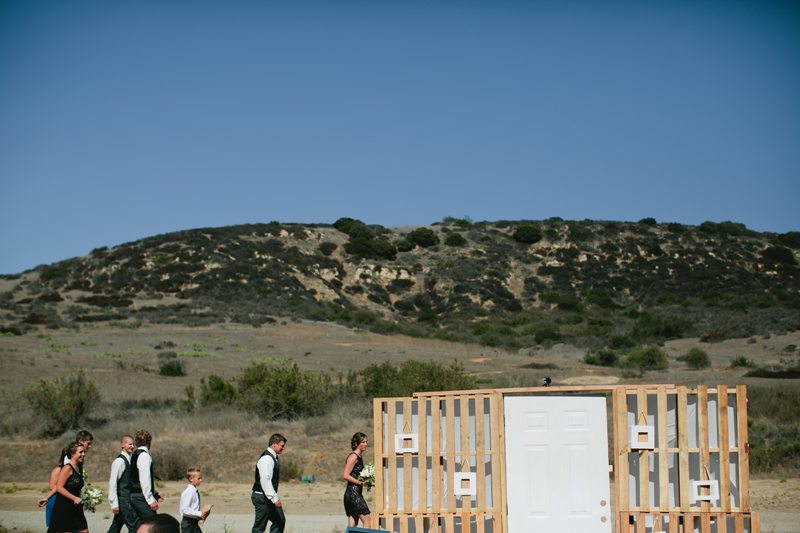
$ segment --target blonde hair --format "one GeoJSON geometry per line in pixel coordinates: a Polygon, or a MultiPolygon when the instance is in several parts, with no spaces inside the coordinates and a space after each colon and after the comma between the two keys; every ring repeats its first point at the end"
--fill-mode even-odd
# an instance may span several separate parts
{"type": "Polygon", "coordinates": [[[187,469],[187,479],[190,479],[195,476],[201,473],[201,469],[194,467],[187,469]]]}

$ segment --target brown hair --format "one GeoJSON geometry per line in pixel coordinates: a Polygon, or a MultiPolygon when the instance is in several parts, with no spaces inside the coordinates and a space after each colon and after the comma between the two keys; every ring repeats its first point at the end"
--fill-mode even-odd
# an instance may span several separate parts
{"type": "Polygon", "coordinates": [[[152,436],[150,432],[146,430],[142,429],[136,432],[134,439],[135,445],[138,447],[145,446],[149,446],[152,441],[152,436]]]}
{"type": "Polygon", "coordinates": [[[78,432],[76,436],[76,441],[80,441],[85,442],[93,441],[93,437],[92,433],[87,430],[83,430],[79,432],[78,432]]]}
{"type": "Polygon", "coordinates": [[[64,448],[65,453],[65,457],[69,458],[71,459],[74,455],[79,447],[83,447],[83,444],[79,442],[73,442],[68,445],[68,446],[64,448]]]}
{"type": "Polygon", "coordinates": [[[146,517],[142,519],[142,524],[148,524],[150,533],[180,533],[180,524],[175,518],[168,514],[158,514],[146,517]]]}
{"type": "Polygon", "coordinates": [[[279,434],[276,433],[271,436],[269,440],[268,445],[270,446],[273,444],[282,442],[286,443],[287,439],[283,436],[279,434]]]}
{"type": "Polygon", "coordinates": [[[368,437],[362,432],[358,432],[353,435],[353,436],[351,440],[351,450],[355,450],[362,441],[368,437]]]}

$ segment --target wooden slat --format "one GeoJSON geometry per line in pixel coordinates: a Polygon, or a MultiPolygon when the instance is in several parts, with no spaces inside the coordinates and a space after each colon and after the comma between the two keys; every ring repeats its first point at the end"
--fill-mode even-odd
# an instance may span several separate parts
{"type": "Polygon", "coordinates": [[[710,525],[710,519],[711,515],[709,513],[705,512],[700,515],[701,519],[701,532],[706,533],[706,532],[710,533],[711,530],[710,525]]]}
{"type": "Polygon", "coordinates": [[[500,509],[499,522],[502,533],[508,533],[507,504],[506,491],[503,489],[506,485],[505,440],[504,405],[502,394],[491,394],[490,399],[490,418],[492,422],[491,433],[491,449],[493,478],[492,482],[493,490],[493,507],[500,509]]]}
{"type": "MultiPolygon", "coordinates": [[[[700,452],[700,480],[706,481],[710,479],[710,465],[709,446],[708,439],[709,435],[708,416],[708,395],[706,386],[698,386],[698,436],[700,452]]],[[[700,510],[706,513],[710,511],[711,505],[707,500],[701,500],[700,510]]],[[[704,488],[700,488],[701,493],[705,495],[710,492],[710,489],[704,488]]]]}
{"type": "Polygon", "coordinates": [[[749,446],[747,424],[747,406],[746,387],[743,385],[738,385],[736,389],[737,393],[737,442],[739,450],[738,456],[739,470],[740,512],[750,512],[749,487],[749,446]]]}
{"type": "Polygon", "coordinates": [[[397,514],[397,457],[395,447],[395,434],[397,433],[396,422],[396,399],[387,399],[386,403],[388,418],[387,424],[388,444],[388,466],[387,477],[388,485],[387,489],[388,503],[388,512],[392,514],[397,514]]]}
{"type": "Polygon", "coordinates": [[[484,415],[485,411],[484,406],[485,400],[485,396],[479,396],[475,398],[475,440],[476,456],[477,490],[477,509],[481,511],[487,511],[486,501],[485,485],[485,438],[484,415]]]}
{"type": "MultiPolygon", "coordinates": [[[[744,533],[744,515],[740,513],[735,515],[735,533],[744,533]]],[[[751,526],[752,524],[752,518],[751,520],[751,526]]]]}
{"type": "Polygon", "coordinates": [[[717,533],[727,533],[727,513],[722,513],[717,516],[717,533]]]}
{"type": "Polygon", "coordinates": [[[666,387],[658,387],[657,392],[657,413],[656,413],[658,428],[658,449],[659,461],[658,465],[659,479],[659,507],[661,512],[669,512],[669,478],[668,427],[667,423],[668,407],[666,387]]]}
{"type": "Polygon", "coordinates": [[[408,533],[409,529],[408,526],[409,516],[405,514],[400,514],[398,515],[400,526],[400,533],[408,533]]]}
{"type": "Polygon", "coordinates": [[[646,526],[646,522],[645,518],[646,514],[640,511],[636,515],[636,533],[647,533],[646,526]]]}
{"type": "MultiPolygon", "coordinates": [[[[649,458],[650,452],[647,450],[639,450],[639,510],[646,512],[650,511],[649,494],[649,458]]],[[[643,387],[637,387],[637,402],[636,425],[648,425],[647,390],[643,387]]]]}
{"type": "Polygon", "coordinates": [[[679,514],[672,512],[669,515],[669,533],[679,533],[679,514]]]}
{"type": "Polygon", "coordinates": [[[455,432],[454,402],[454,398],[451,396],[446,398],[446,411],[447,417],[446,428],[447,440],[446,444],[447,476],[446,482],[447,490],[447,500],[445,505],[448,512],[453,512],[456,508],[454,489],[454,473],[456,469],[455,442],[458,437],[455,432]]]}
{"type": "MultiPolygon", "coordinates": [[[[406,512],[410,512],[413,508],[412,470],[413,454],[407,452],[403,454],[403,507],[406,512]]],[[[412,402],[411,398],[404,398],[402,402],[403,410],[403,425],[401,433],[406,434],[411,434],[415,433],[412,423],[412,402]]]]}
{"type": "Polygon", "coordinates": [[[432,419],[431,428],[431,453],[432,469],[431,473],[432,481],[432,509],[434,513],[439,512],[443,506],[442,497],[443,497],[441,460],[442,456],[441,443],[441,425],[442,421],[441,412],[441,401],[438,397],[431,400],[431,415],[432,419]]]}
{"type": "Polygon", "coordinates": [[[690,508],[690,504],[689,491],[690,489],[688,445],[688,435],[687,388],[683,386],[679,386],[677,394],[677,414],[679,450],[679,492],[680,508],[682,512],[688,512],[690,508]]]}
{"type": "MultiPolygon", "coordinates": [[[[469,404],[470,398],[464,395],[460,400],[460,447],[461,453],[458,459],[458,468],[454,471],[463,472],[471,472],[470,457],[469,412],[469,404]]],[[[472,509],[471,500],[471,496],[461,496],[461,505],[462,511],[468,512],[472,509]]]]}
{"type": "MultiPolygon", "coordinates": [[[[614,492],[613,496],[615,504],[615,509],[619,509],[620,494],[619,467],[619,441],[620,429],[618,426],[618,414],[619,406],[618,395],[615,391],[610,394],[612,401],[612,412],[613,444],[613,463],[614,485],[614,492]]],[[[615,512],[615,531],[620,532],[621,530],[620,520],[621,516],[620,512],[615,512]]]]}
{"type": "Polygon", "coordinates": [[[629,487],[629,455],[627,412],[627,390],[621,387],[616,390],[616,403],[617,409],[616,416],[618,431],[618,439],[616,443],[616,465],[618,485],[615,489],[616,495],[616,508],[620,511],[626,511],[630,508],[629,487]]]}
{"type": "Polygon", "coordinates": [[[373,400],[373,453],[375,469],[375,500],[376,512],[379,514],[385,511],[384,484],[384,469],[383,467],[386,455],[383,419],[383,400],[377,398],[373,400]]]}
{"type": "Polygon", "coordinates": [[[444,516],[444,521],[446,533],[453,533],[454,531],[454,515],[449,513],[444,516]]]}
{"type": "MultiPolygon", "coordinates": [[[[427,459],[428,455],[427,444],[427,409],[429,400],[422,398],[417,401],[418,417],[418,436],[419,442],[418,465],[418,488],[419,502],[418,509],[423,510],[427,510],[427,459]]],[[[422,533],[421,529],[417,532],[422,533]]]]}
{"type": "MultiPolygon", "coordinates": [[[[726,513],[730,511],[730,469],[729,441],[728,434],[729,430],[728,421],[728,393],[727,386],[721,385],[717,387],[718,405],[718,424],[719,434],[718,438],[720,463],[720,507],[722,511],[726,513]]],[[[726,532],[718,529],[718,533],[724,533],[726,532]]]]}
{"type": "Polygon", "coordinates": [[[750,529],[750,533],[761,533],[760,518],[760,514],[754,513],[750,515],[751,526],[750,529]]]}

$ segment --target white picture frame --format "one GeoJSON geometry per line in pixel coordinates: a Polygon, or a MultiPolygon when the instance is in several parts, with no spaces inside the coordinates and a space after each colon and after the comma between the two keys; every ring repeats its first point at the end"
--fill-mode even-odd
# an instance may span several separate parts
{"type": "Polygon", "coordinates": [[[690,499],[690,503],[693,504],[700,501],[714,502],[719,500],[719,484],[718,480],[692,480],[691,484],[690,499]],[[704,495],[700,494],[700,489],[703,487],[709,487],[709,495],[704,495]]]}
{"type": "Polygon", "coordinates": [[[419,441],[418,434],[395,434],[395,449],[396,453],[404,454],[405,453],[418,453],[419,447],[419,441]]]}
{"type": "Polygon", "coordinates": [[[655,435],[655,430],[654,426],[642,425],[629,426],[629,446],[631,450],[655,450],[655,443],[654,439],[655,435]],[[646,441],[640,441],[640,435],[644,435],[647,437],[646,441]]]}
{"type": "Polygon", "coordinates": [[[454,486],[453,493],[455,497],[466,496],[477,496],[477,474],[473,472],[454,472],[454,486]],[[464,481],[468,481],[470,485],[466,488],[464,488],[464,481]]]}

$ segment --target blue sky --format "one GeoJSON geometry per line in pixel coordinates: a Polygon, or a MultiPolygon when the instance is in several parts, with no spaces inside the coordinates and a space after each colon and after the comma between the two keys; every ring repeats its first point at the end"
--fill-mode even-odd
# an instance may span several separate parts
{"type": "Polygon", "coordinates": [[[0,273],[13,273],[145,237],[184,229],[262,222],[329,222],[347,216],[386,226],[430,224],[448,215],[476,220],[563,219],[630,220],[653,217],[660,222],[736,221],[754,230],[781,232],[800,229],[800,6],[791,2],[686,1],[400,2],[386,1],[290,2],[116,1],[0,1],[0,273]]]}

